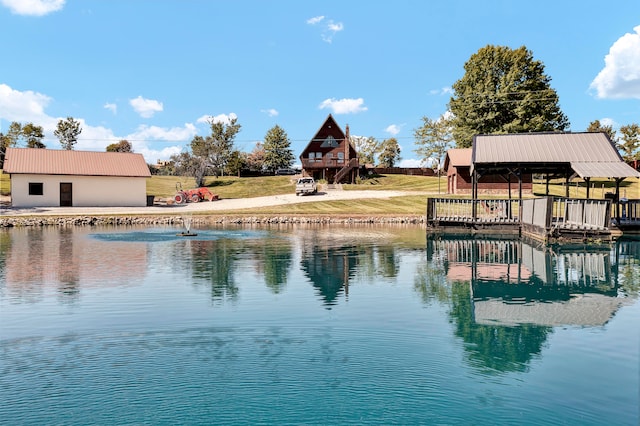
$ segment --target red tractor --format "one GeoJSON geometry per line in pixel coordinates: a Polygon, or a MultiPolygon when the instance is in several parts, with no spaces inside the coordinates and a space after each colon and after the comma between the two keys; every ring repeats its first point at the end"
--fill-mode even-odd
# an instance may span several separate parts
{"type": "Polygon", "coordinates": [[[182,204],[188,202],[198,202],[206,200],[211,201],[217,200],[220,198],[211,192],[208,188],[204,187],[194,188],[196,189],[183,190],[180,181],[176,185],[176,193],[174,197],[175,204],[182,204]]]}

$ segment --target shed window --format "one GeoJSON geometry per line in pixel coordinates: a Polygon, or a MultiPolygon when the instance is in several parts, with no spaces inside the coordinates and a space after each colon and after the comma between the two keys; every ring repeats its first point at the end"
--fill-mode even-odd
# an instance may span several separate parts
{"type": "Polygon", "coordinates": [[[43,195],[43,183],[39,182],[30,182],[29,185],[29,195],[43,195]]]}

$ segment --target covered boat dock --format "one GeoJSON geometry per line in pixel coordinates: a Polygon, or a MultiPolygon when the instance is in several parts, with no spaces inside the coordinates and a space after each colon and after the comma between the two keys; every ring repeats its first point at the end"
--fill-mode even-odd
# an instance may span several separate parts
{"type": "Polygon", "coordinates": [[[640,178],[640,173],[624,162],[613,143],[605,133],[524,133],[519,134],[475,135],[472,147],[472,190],[471,199],[451,198],[429,198],[427,208],[427,223],[429,231],[496,232],[527,233],[536,238],[544,240],[578,240],[612,238],[612,225],[620,229],[632,229],[640,225],[640,199],[620,198],[620,183],[630,177],[640,178]],[[481,200],[478,196],[478,182],[483,175],[503,174],[509,183],[508,197],[501,199],[489,198],[481,200]],[[546,181],[546,193],[544,197],[523,199],[522,188],[522,176],[527,174],[543,175],[546,181]],[[614,179],[615,193],[603,199],[590,199],[589,181],[596,178],[614,179]],[[586,182],[586,198],[569,198],[569,183],[576,178],[580,178],[586,182]],[[567,191],[564,197],[549,197],[549,180],[559,178],[565,179],[567,191]],[[511,198],[511,182],[518,188],[518,198],[511,198]]]}

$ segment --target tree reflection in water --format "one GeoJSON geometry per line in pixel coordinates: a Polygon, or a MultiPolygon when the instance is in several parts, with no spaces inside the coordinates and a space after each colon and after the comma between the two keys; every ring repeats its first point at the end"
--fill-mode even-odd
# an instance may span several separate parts
{"type": "Polygon", "coordinates": [[[640,271],[639,258],[640,247],[637,242],[619,241],[612,247],[581,246],[547,247],[526,244],[521,241],[475,240],[454,239],[450,240],[428,240],[425,262],[418,270],[414,283],[415,290],[426,304],[436,301],[450,305],[449,313],[456,335],[463,340],[465,352],[470,365],[487,374],[527,370],[531,360],[540,354],[548,337],[553,331],[553,325],[561,325],[561,321],[586,321],[572,322],[565,325],[587,326],[605,324],[619,307],[619,295],[638,297],[640,285],[633,277],[640,271]],[[577,304],[585,295],[590,304],[577,304]],[[508,317],[513,312],[521,313],[519,317],[508,317]]]}

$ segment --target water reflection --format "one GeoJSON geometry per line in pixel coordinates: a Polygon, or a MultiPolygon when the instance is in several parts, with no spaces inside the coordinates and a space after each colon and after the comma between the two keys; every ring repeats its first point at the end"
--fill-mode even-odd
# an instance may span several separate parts
{"type": "Polygon", "coordinates": [[[63,303],[74,303],[79,296],[81,286],[90,287],[102,287],[132,285],[145,277],[147,261],[147,245],[143,243],[135,243],[124,245],[116,245],[79,238],[73,228],[56,227],[40,229],[27,227],[0,233],[2,248],[0,255],[0,263],[3,267],[1,277],[7,291],[13,299],[34,302],[42,299],[45,292],[54,289],[63,303]]]}
{"type": "Polygon", "coordinates": [[[543,246],[518,240],[470,239],[429,239],[427,243],[427,262],[416,279],[415,288],[425,301],[436,300],[450,303],[449,315],[455,326],[455,335],[463,339],[470,364],[487,371],[525,371],[531,359],[540,354],[548,337],[556,326],[604,326],[626,301],[621,295],[638,294],[638,284],[631,278],[638,269],[637,242],[619,241],[613,246],[543,246]]]}

